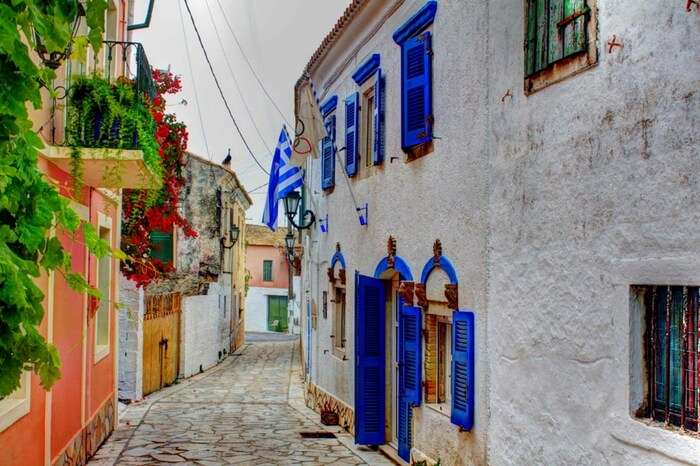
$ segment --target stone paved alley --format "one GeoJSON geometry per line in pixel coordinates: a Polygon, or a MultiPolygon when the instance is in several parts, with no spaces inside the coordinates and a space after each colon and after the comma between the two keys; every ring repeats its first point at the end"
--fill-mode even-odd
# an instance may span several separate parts
{"type": "Polygon", "coordinates": [[[267,339],[258,335],[250,338],[242,349],[211,370],[161,391],[141,402],[130,405],[120,416],[120,426],[92,460],[91,465],[127,465],[166,464],[217,465],[224,464],[247,465],[329,465],[392,464],[375,452],[355,449],[351,435],[337,431],[337,439],[303,439],[299,432],[317,432],[325,429],[317,421],[319,416],[304,406],[300,375],[298,339],[267,339]]]}

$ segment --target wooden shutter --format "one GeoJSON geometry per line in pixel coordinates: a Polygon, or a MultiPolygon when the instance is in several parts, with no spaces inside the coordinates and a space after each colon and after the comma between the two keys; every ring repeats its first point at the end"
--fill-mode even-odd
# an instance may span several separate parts
{"type": "Polygon", "coordinates": [[[427,31],[408,40],[402,45],[402,148],[405,150],[417,145],[430,141],[432,137],[432,62],[431,33],[427,31]]]}
{"type": "Polygon", "coordinates": [[[461,427],[465,430],[471,430],[473,424],[474,400],[474,313],[466,311],[453,311],[452,341],[451,422],[461,427]]]}
{"type": "Polygon", "coordinates": [[[156,231],[152,231],[150,234],[151,250],[151,256],[153,259],[157,259],[167,265],[173,263],[173,234],[171,233],[156,231]]]}
{"type": "Polygon", "coordinates": [[[383,100],[384,96],[383,89],[383,80],[380,68],[376,72],[374,87],[374,102],[372,111],[374,115],[373,121],[374,125],[373,164],[378,165],[383,162],[384,154],[384,139],[383,135],[384,131],[384,104],[383,100]]]}
{"type": "Polygon", "coordinates": [[[326,126],[327,136],[322,139],[322,154],[321,158],[322,176],[322,189],[328,189],[334,187],[334,168],[335,162],[334,158],[335,150],[334,144],[335,140],[335,114],[326,119],[326,126]]]}
{"type": "Polygon", "coordinates": [[[561,59],[586,50],[586,24],[589,10],[584,0],[549,0],[548,11],[548,57],[547,64],[551,64],[561,59]]]}
{"type": "Polygon", "coordinates": [[[379,280],[356,273],[355,326],[355,443],[366,445],[379,445],[384,443],[385,413],[385,299],[384,284],[379,280]]]}
{"type": "Polygon", "coordinates": [[[399,353],[401,357],[400,362],[401,385],[404,393],[404,397],[408,403],[418,407],[421,403],[422,381],[422,332],[421,309],[418,307],[402,305],[399,323],[400,344],[399,353]]]}
{"type": "Polygon", "coordinates": [[[406,461],[410,461],[410,453],[412,441],[412,415],[413,413],[411,404],[404,399],[399,399],[397,406],[398,411],[397,416],[398,427],[397,429],[398,451],[399,456],[406,461]]]}
{"type": "MultiPolygon", "coordinates": [[[[528,0],[527,21],[527,41],[526,64],[526,76],[529,76],[547,67],[549,62],[547,45],[548,39],[548,16],[549,0],[528,0]]],[[[553,0],[554,4],[563,0],[553,0]]]]}
{"type": "Polygon", "coordinates": [[[345,135],[346,169],[347,175],[351,177],[356,175],[358,170],[358,164],[359,122],[359,93],[355,92],[346,98],[345,103],[345,135]]]}

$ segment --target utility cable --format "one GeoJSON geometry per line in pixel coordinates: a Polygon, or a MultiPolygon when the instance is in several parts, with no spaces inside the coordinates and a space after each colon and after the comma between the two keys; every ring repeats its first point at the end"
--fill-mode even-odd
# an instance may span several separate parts
{"type": "Polygon", "coordinates": [[[187,0],[183,0],[199,42],[201,48],[221,97],[229,115],[243,143],[251,157],[265,174],[269,175],[269,173],[260,162],[254,154],[243,134],[236,120],[225,96],[206,49],[187,0]]]}
{"type": "Polygon", "coordinates": [[[209,148],[203,121],[198,93],[196,83],[194,76],[190,53],[189,52],[188,42],[181,5],[178,1],[179,17],[183,36],[187,62],[193,89],[197,114],[204,143],[208,159],[212,162],[212,155],[209,148]]]}
{"type": "Polygon", "coordinates": [[[205,0],[205,4],[214,29],[215,34],[222,51],[225,61],[238,93],[249,118],[252,123],[254,128],[262,143],[270,155],[272,152],[261,132],[261,131],[254,118],[251,110],[247,103],[237,78],[236,77],[232,66],[228,58],[224,45],[211,9],[209,4],[209,0],[205,0]]]}
{"type": "Polygon", "coordinates": [[[267,90],[246,54],[238,38],[233,29],[221,4],[220,0],[216,0],[225,22],[235,41],[242,55],[253,75],[268,99],[282,118],[290,128],[295,127],[287,119],[267,90]]]}

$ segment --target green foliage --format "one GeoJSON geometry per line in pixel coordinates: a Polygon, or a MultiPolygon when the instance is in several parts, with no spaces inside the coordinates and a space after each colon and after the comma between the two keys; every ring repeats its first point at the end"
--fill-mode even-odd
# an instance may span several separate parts
{"type": "MultiPolygon", "coordinates": [[[[38,374],[44,387],[48,388],[60,377],[58,352],[54,346],[47,343],[38,330],[44,315],[42,304],[44,295],[34,282],[43,273],[55,270],[64,275],[71,286],[78,290],[94,292],[80,275],[70,272],[70,257],[51,233],[54,228],[70,233],[76,231],[80,224],[78,216],[70,210],[69,204],[43,176],[37,165],[37,152],[44,144],[34,131],[28,115],[27,103],[37,109],[41,107],[40,83],[49,83],[56,77],[54,71],[31,61],[30,49],[36,46],[34,32],[41,38],[42,46],[50,53],[64,50],[71,40],[73,22],[78,12],[78,0],[1,0],[0,5],[0,115],[0,397],[6,396],[18,387],[22,370],[31,370],[38,374]]],[[[87,40],[97,51],[101,42],[107,0],[87,0],[85,4],[86,20],[90,30],[87,40]]],[[[98,250],[103,251],[104,247],[93,244],[98,250]]]]}
{"type": "Polygon", "coordinates": [[[66,144],[73,147],[129,149],[140,149],[143,153],[144,161],[155,175],[162,179],[162,167],[158,143],[155,137],[156,124],[150,112],[144,103],[142,97],[137,96],[133,84],[125,79],[112,84],[98,75],[79,77],[71,84],[66,126],[66,144]]]}

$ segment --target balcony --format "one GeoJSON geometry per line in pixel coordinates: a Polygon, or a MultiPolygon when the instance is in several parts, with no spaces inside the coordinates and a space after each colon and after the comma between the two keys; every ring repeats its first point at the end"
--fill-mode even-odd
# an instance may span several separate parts
{"type": "Polygon", "coordinates": [[[69,73],[65,95],[65,112],[54,112],[53,117],[62,121],[54,121],[54,126],[62,136],[60,143],[56,141],[56,130],[52,131],[51,143],[40,152],[43,157],[64,171],[71,173],[75,172],[76,158],[79,158],[81,178],[86,185],[98,188],[109,188],[153,189],[159,187],[159,162],[158,145],[155,139],[155,125],[147,105],[157,94],[149,63],[142,44],[134,42],[105,41],[102,50],[78,68],[76,73],[69,73]]]}

